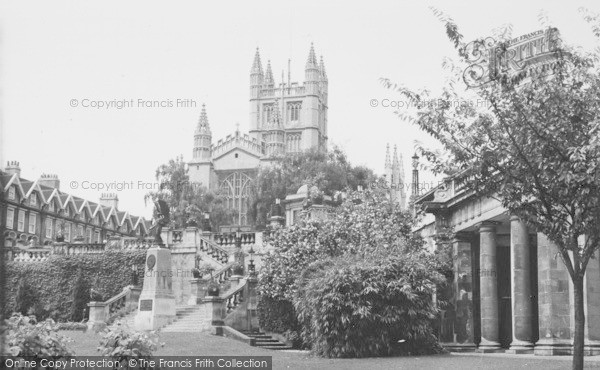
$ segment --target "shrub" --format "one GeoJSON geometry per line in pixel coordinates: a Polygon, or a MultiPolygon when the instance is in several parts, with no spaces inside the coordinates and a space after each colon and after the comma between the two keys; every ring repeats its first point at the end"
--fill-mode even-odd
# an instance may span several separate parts
{"type": "Polygon", "coordinates": [[[88,303],[90,299],[89,289],[84,279],[83,270],[79,269],[76,280],[74,284],[73,293],[73,302],[71,314],[71,321],[82,321],[85,317],[86,308],[88,303]]]}
{"type": "Polygon", "coordinates": [[[16,312],[7,322],[8,333],[7,340],[7,345],[9,352],[12,356],[24,357],[28,357],[32,356],[36,357],[56,359],[74,355],[73,351],[68,348],[69,339],[59,334],[57,326],[53,320],[49,319],[39,323],[34,316],[24,316],[16,312]]]}
{"type": "Polygon", "coordinates": [[[433,353],[441,351],[432,329],[432,323],[436,316],[437,310],[432,300],[436,285],[442,282],[442,276],[431,268],[428,255],[421,253],[408,253],[401,255],[389,255],[382,252],[369,256],[349,256],[318,262],[310,267],[301,279],[294,303],[302,329],[302,336],[316,354],[328,357],[355,357],[382,356],[396,354],[416,354],[433,353]]]}
{"type": "Polygon", "coordinates": [[[301,327],[300,327],[292,301],[281,299],[277,299],[264,295],[260,295],[257,307],[259,325],[264,331],[282,334],[293,343],[294,347],[301,346],[302,343],[299,335],[301,327]]]}
{"type": "Polygon", "coordinates": [[[50,317],[59,322],[71,321],[75,311],[74,304],[85,308],[90,299],[89,295],[84,296],[82,288],[76,295],[76,286],[80,269],[83,288],[91,287],[107,299],[121,292],[123,288],[131,284],[131,265],[137,265],[139,271],[144,271],[144,266],[146,250],[130,251],[110,250],[100,254],[89,254],[65,256],[61,255],[52,255],[45,261],[32,263],[14,262],[7,262],[6,267],[5,289],[6,295],[6,310],[9,316],[17,307],[17,291],[20,284],[26,284],[36,298],[28,312],[34,312],[39,320],[50,317]],[[75,294],[79,301],[75,302],[75,294]]]}
{"type": "MultiPolygon", "coordinates": [[[[132,358],[139,359],[150,359],[153,352],[157,349],[158,343],[158,338],[155,332],[149,332],[151,333],[133,331],[119,322],[117,324],[103,331],[98,350],[102,356],[109,356],[114,360],[120,362],[123,367],[128,369],[128,359],[132,358]]],[[[141,368],[146,370],[146,367],[141,368]]]]}
{"type": "Polygon", "coordinates": [[[25,279],[21,279],[18,283],[15,298],[15,306],[14,311],[22,314],[27,315],[34,306],[35,302],[35,297],[34,293],[29,285],[25,279]]]}

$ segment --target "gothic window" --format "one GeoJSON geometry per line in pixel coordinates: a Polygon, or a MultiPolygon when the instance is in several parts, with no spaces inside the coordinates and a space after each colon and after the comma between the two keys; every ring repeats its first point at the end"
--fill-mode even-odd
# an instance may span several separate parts
{"type": "Polygon", "coordinates": [[[301,103],[289,103],[288,106],[288,118],[290,122],[295,122],[299,121],[300,112],[301,108],[301,103]]]}
{"type": "Polygon", "coordinates": [[[225,178],[221,184],[220,189],[225,199],[226,205],[228,209],[232,210],[234,215],[233,224],[242,225],[248,225],[248,214],[250,195],[250,191],[252,184],[252,179],[247,174],[240,172],[234,172],[225,178]]]}
{"type": "Polygon", "coordinates": [[[273,104],[267,104],[263,106],[263,124],[268,124],[266,123],[270,122],[273,112],[273,104]]]}

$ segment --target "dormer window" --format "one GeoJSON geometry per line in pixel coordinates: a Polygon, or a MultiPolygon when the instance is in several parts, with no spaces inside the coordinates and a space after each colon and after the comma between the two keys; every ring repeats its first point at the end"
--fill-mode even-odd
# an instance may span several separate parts
{"type": "Polygon", "coordinates": [[[32,193],[30,196],[29,202],[30,206],[37,206],[37,197],[35,193],[32,193]]]}
{"type": "Polygon", "coordinates": [[[70,210],[68,206],[66,206],[68,207],[64,209],[64,214],[66,217],[70,217],[70,210]]]}
{"type": "Polygon", "coordinates": [[[8,191],[8,199],[11,200],[15,200],[16,198],[16,194],[15,187],[13,186],[11,186],[8,191]]]}
{"type": "Polygon", "coordinates": [[[48,207],[49,211],[54,212],[55,210],[55,208],[54,201],[51,201],[48,205],[48,207]]]}

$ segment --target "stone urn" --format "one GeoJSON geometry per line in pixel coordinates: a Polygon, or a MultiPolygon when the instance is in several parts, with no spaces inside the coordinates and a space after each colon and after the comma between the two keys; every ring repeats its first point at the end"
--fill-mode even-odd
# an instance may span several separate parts
{"type": "Polygon", "coordinates": [[[210,296],[215,297],[219,296],[220,290],[219,286],[216,282],[212,281],[211,281],[208,286],[207,291],[207,295],[210,296]]]}

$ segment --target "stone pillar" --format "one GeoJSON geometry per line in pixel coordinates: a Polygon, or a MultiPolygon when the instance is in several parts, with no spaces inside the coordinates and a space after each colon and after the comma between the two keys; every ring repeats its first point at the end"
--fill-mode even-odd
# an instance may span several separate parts
{"type": "Polygon", "coordinates": [[[512,330],[513,338],[508,353],[533,353],[533,345],[532,341],[533,335],[532,319],[533,307],[531,283],[530,258],[530,248],[528,231],[525,223],[516,216],[510,216],[511,278],[512,312],[512,330]]]}
{"type": "Polygon", "coordinates": [[[246,286],[245,297],[247,297],[247,307],[248,331],[259,330],[259,323],[257,313],[258,298],[256,290],[258,282],[257,276],[251,276],[247,278],[246,286]]]}
{"type": "Polygon", "coordinates": [[[587,266],[584,281],[584,294],[585,317],[585,342],[584,351],[586,355],[596,355],[600,354],[600,260],[599,252],[596,251],[587,266]]]}
{"type": "Polygon", "coordinates": [[[480,287],[481,321],[481,342],[479,346],[478,352],[492,352],[501,350],[499,340],[499,310],[498,297],[497,274],[497,253],[496,230],[495,224],[486,222],[481,224],[479,229],[480,237],[480,267],[479,271],[480,287]]]}
{"type": "Polygon", "coordinates": [[[88,330],[93,330],[97,332],[106,328],[106,323],[108,319],[108,306],[103,302],[99,302],[93,301],[88,303],[89,311],[89,319],[87,323],[88,330]]]}
{"type": "Polygon", "coordinates": [[[208,311],[212,316],[211,325],[216,326],[223,326],[224,322],[223,320],[225,316],[226,311],[225,310],[225,301],[221,298],[217,296],[208,296],[203,299],[204,305],[206,305],[208,311]]]}
{"type": "Polygon", "coordinates": [[[543,233],[537,233],[538,247],[538,304],[539,340],[535,346],[534,351],[535,355],[571,355],[570,293],[569,288],[570,276],[558,252],[558,248],[543,233]]]}
{"type": "Polygon", "coordinates": [[[197,279],[191,279],[190,282],[191,287],[190,296],[188,300],[188,305],[197,305],[202,303],[204,298],[205,298],[209,282],[210,281],[199,278],[197,279]]]}
{"type": "Polygon", "coordinates": [[[150,248],[147,253],[144,282],[138,305],[138,310],[135,320],[135,326],[136,330],[156,330],[171,322],[176,317],[175,303],[175,299],[172,288],[171,251],[164,248],[150,248]]]}
{"type": "Polygon", "coordinates": [[[453,339],[452,343],[446,343],[443,345],[452,351],[474,351],[476,348],[474,341],[473,304],[473,288],[472,265],[471,245],[464,235],[456,235],[452,242],[454,265],[453,298],[451,301],[453,304],[453,312],[448,313],[453,316],[453,339]]]}

